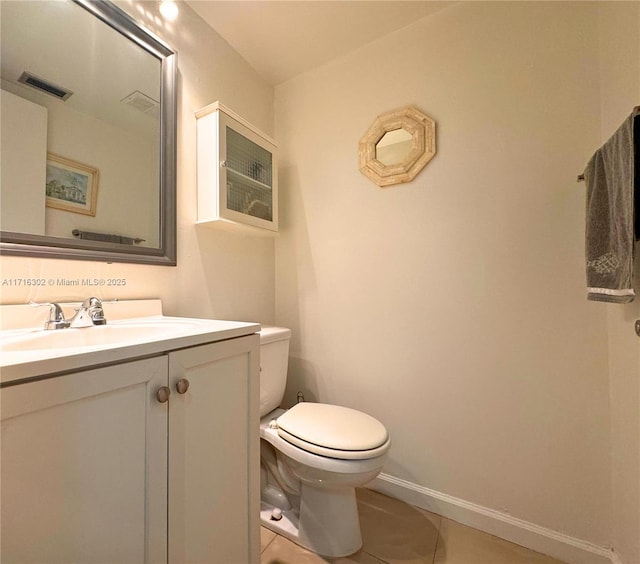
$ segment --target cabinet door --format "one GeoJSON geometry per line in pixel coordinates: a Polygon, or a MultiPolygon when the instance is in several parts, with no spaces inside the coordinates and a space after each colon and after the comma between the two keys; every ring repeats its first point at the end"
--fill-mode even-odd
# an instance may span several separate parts
{"type": "Polygon", "coordinates": [[[201,563],[218,564],[246,564],[259,561],[259,336],[253,335],[169,353],[169,378],[171,391],[169,425],[169,562],[173,564],[201,563]],[[185,393],[178,393],[178,384],[187,379],[190,385],[185,393]]]}
{"type": "Polygon", "coordinates": [[[252,130],[220,111],[219,120],[219,146],[222,165],[220,169],[219,196],[220,215],[226,219],[268,229],[274,231],[278,230],[277,185],[277,166],[275,148],[252,130]]]}
{"type": "Polygon", "coordinates": [[[167,383],[167,360],[165,356],[6,387],[0,391],[1,413],[1,457],[0,461],[1,497],[1,560],[3,564],[56,563],[166,563],[167,443],[167,403],[159,404],[155,396],[157,389],[167,383]]]}

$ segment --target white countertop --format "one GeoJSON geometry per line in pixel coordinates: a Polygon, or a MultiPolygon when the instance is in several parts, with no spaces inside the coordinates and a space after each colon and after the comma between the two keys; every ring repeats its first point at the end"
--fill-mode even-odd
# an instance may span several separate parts
{"type": "MultiPolygon", "coordinates": [[[[119,308],[105,306],[105,312],[108,322],[106,326],[55,330],[54,342],[64,342],[64,346],[47,348],[27,348],[20,350],[1,350],[0,355],[0,380],[1,384],[57,373],[87,369],[101,365],[125,361],[140,357],[161,354],[168,351],[210,343],[257,333],[261,326],[256,323],[163,316],[157,313],[158,307],[130,307],[129,311],[144,314],[134,318],[122,318],[122,312],[127,310],[127,302],[118,302],[119,308]],[[84,337],[100,337],[100,333],[86,334],[103,330],[117,333],[118,327],[135,326],[133,337],[128,332],[126,342],[93,344],[94,339],[84,337]],[[82,341],[92,341],[88,345],[82,341]]],[[[41,325],[36,328],[13,328],[0,331],[0,342],[4,344],[48,337],[41,325]]],[[[6,307],[15,308],[30,306],[0,306],[0,310],[7,326],[7,320],[16,314],[16,309],[7,314],[6,307]]]]}

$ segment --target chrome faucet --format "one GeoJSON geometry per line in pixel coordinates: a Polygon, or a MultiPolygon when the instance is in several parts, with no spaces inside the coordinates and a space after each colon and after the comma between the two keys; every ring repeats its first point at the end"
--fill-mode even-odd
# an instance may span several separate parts
{"type": "Polygon", "coordinates": [[[69,321],[70,327],[74,328],[89,327],[95,325],[104,325],[108,322],[105,317],[102,303],[100,299],[96,297],[90,297],[83,301],[82,305],[77,309],[75,314],[69,321]]]}
{"type": "Polygon", "coordinates": [[[31,301],[29,303],[32,307],[45,306],[49,306],[50,308],[48,319],[45,321],[44,328],[46,330],[64,329],[70,327],[70,322],[65,319],[63,311],[61,307],[58,303],[39,303],[31,301]]]}
{"type": "Polygon", "coordinates": [[[104,325],[108,322],[105,317],[102,302],[98,297],[90,297],[83,301],[80,307],[76,309],[75,315],[71,319],[66,320],[61,306],[57,303],[42,303],[30,302],[30,306],[50,306],[49,316],[44,325],[45,330],[65,329],[70,327],[75,328],[90,327],[96,325],[104,325]]]}

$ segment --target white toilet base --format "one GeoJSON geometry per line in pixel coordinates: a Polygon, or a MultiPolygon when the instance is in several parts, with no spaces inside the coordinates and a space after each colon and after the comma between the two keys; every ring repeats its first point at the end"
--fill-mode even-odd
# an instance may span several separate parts
{"type": "Polygon", "coordinates": [[[340,557],[352,554],[362,548],[362,540],[354,488],[314,488],[303,483],[300,500],[300,516],[294,510],[283,510],[281,520],[272,520],[272,514],[275,507],[263,501],[261,505],[261,521],[264,526],[300,545],[318,554],[329,557],[340,557]]]}

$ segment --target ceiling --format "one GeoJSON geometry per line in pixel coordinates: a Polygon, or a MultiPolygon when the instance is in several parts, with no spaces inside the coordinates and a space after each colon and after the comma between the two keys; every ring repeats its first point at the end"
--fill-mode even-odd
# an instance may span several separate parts
{"type": "Polygon", "coordinates": [[[157,139],[159,123],[157,114],[145,113],[124,102],[136,91],[157,102],[160,98],[161,66],[155,57],[107,25],[96,25],[97,20],[89,11],[72,2],[8,2],[0,0],[2,7],[2,17],[0,21],[0,76],[3,89],[45,107],[57,106],[59,112],[74,110],[149,139],[157,139]],[[46,82],[74,92],[65,102],[30,86],[25,86],[17,81],[24,70],[46,82]],[[50,40],[55,29],[55,41],[50,40]],[[123,66],[122,61],[131,63],[123,66]]]}
{"type": "Polygon", "coordinates": [[[206,0],[186,0],[187,4],[194,10],[213,28],[270,84],[277,85],[293,77],[352,51],[382,36],[402,28],[453,3],[444,1],[418,0],[296,0],[234,0],[230,1],[206,0]]]}

